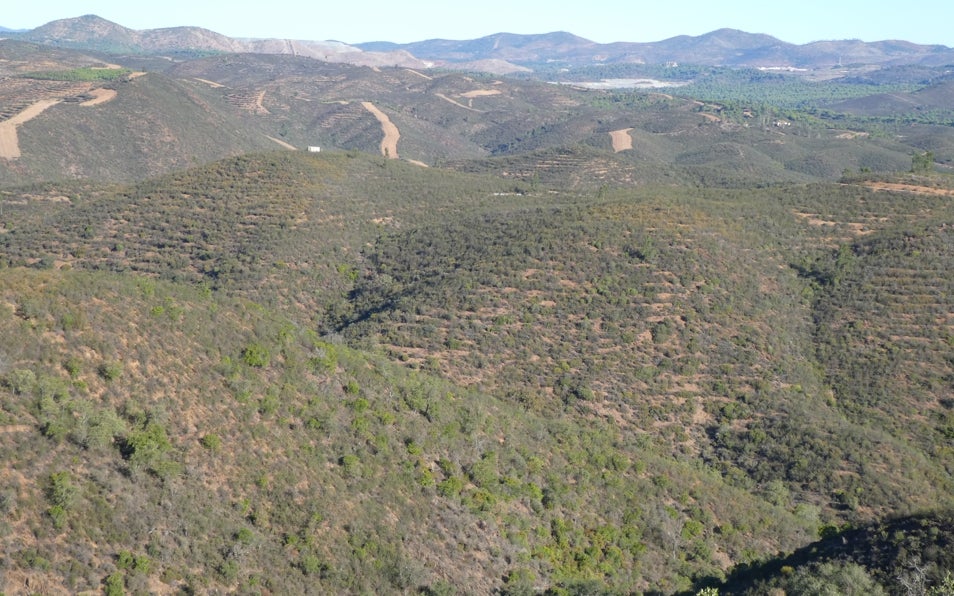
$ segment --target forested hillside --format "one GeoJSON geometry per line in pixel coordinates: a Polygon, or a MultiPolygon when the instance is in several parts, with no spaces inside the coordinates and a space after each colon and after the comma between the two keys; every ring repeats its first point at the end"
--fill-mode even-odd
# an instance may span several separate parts
{"type": "Polygon", "coordinates": [[[447,71],[357,68],[295,56],[224,54],[171,59],[49,50],[3,40],[0,182],[0,593],[675,594],[954,594],[954,276],[954,179],[944,74],[929,67],[887,69],[862,81],[831,83],[743,69],[682,66],[685,86],[660,91],[608,90],[447,71]],[[892,112],[874,109],[876,90],[926,108],[892,112]]]}
{"type": "MultiPolygon", "coordinates": [[[[237,158],[129,187],[34,187],[4,193],[4,433],[7,467],[4,582],[54,592],[124,585],[135,590],[345,591],[518,592],[529,588],[682,591],[809,543],[822,530],[951,507],[950,360],[949,198],[942,194],[905,194],[853,185],[799,185],[757,190],[641,189],[576,192],[396,163],[357,154],[306,155],[281,152],[237,158]]],[[[927,572],[943,577],[943,560],[927,572]]]]}

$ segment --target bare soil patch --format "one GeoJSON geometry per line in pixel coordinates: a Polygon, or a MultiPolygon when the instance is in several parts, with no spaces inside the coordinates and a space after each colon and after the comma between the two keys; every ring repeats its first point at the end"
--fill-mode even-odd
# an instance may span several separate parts
{"type": "Polygon", "coordinates": [[[469,98],[488,96],[499,95],[502,93],[501,91],[496,89],[492,90],[488,90],[478,89],[461,94],[462,97],[469,98]]]}
{"type": "Polygon", "coordinates": [[[266,90],[262,90],[258,95],[255,102],[256,111],[261,114],[270,114],[269,110],[264,106],[264,98],[266,94],[266,90]]]}
{"type": "Polygon", "coordinates": [[[16,127],[28,121],[37,116],[48,108],[60,102],[60,99],[46,99],[34,103],[22,111],[6,121],[0,123],[0,158],[9,159],[16,159],[21,156],[16,127]]]}
{"type": "Polygon", "coordinates": [[[399,129],[390,121],[389,117],[370,102],[362,102],[362,106],[374,115],[381,125],[384,136],[380,144],[381,154],[394,160],[398,158],[397,143],[400,137],[399,129]]]}
{"type": "Polygon", "coordinates": [[[463,104],[445,95],[440,93],[436,93],[435,95],[440,98],[452,104],[467,110],[480,113],[481,111],[473,108],[469,106],[463,104]]]}
{"type": "Polygon", "coordinates": [[[297,150],[296,147],[282,140],[266,135],[267,138],[280,145],[290,150],[297,150]]]}
{"type": "Polygon", "coordinates": [[[101,88],[93,89],[89,92],[94,98],[81,103],[80,105],[86,107],[93,106],[108,102],[114,99],[118,94],[117,90],[101,88]]]}
{"type": "Polygon", "coordinates": [[[6,425],[4,426],[0,426],[0,434],[7,434],[24,432],[28,432],[34,429],[30,426],[26,425],[6,425]]]}
{"type": "Polygon", "coordinates": [[[419,76],[427,80],[433,80],[433,78],[416,70],[408,68],[407,67],[406,71],[419,76]]]}
{"type": "Polygon", "coordinates": [[[225,87],[225,85],[212,81],[200,78],[195,78],[195,80],[206,84],[214,88],[221,88],[225,87]]]}
{"type": "Polygon", "coordinates": [[[617,153],[626,150],[631,150],[633,147],[633,143],[631,135],[629,134],[632,128],[623,129],[614,131],[609,133],[611,137],[613,150],[617,153]]]}
{"type": "Polygon", "coordinates": [[[937,196],[954,196],[954,190],[922,186],[911,184],[880,182],[870,182],[863,185],[875,190],[879,190],[901,192],[907,192],[915,194],[919,194],[937,196]]]}
{"type": "Polygon", "coordinates": [[[794,212],[794,215],[802,219],[810,225],[818,227],[831,227],[842,226],[848,229],[852,234],[861,236],[870,234],[875,231],[862,222],[842,222],[830,220],[825,220],[818,217],[817,214],[794,212]]]}

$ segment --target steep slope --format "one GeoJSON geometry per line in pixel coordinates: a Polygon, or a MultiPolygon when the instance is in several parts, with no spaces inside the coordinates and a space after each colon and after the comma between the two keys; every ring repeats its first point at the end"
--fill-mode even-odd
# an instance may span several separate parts
{"type": "MultiPolygon", "coordinates": [[[[111,91],[110,100],[103,103],[85,103],[81,94],[66,94],[65,101],[48,109],[41,115],[16,128],[21,156],[15,160],[0,160],[0,178],[7,184],[24,183],[38,179],[83,178],[107,180],[130,180],[149,176],[235,154],[276,146],[254,122],[242,118],[241,111],[230,107],[219,94],[210,93],[207,85],[186,84],[155,73],[108,82],[100,86],[111,91]]],[[[54,87],[55,83],[43,83],[42,87],[54,87]]]]}
{"type": "MultiPolygon", "coordinates": [[[[670,447],[708,460],[728,475],[743,473],[756,483],[783,481],[810,501],[838,508],[847,500],[862,516],[950,501],[952,487],[946,452],[933,447],[945,408],[930,400],[940,411],[929,420],[912,418],[912,411],[924,411],[912,395],[903,402],[904,420],[918,428],[893,429],[901,414],[885,404],[882,423],[869,428],[873,415],[851,414],[844,387],[855,384],[856,369],[845,370],[843,383],[816,374],[812,304],[806,301],[806,285],[787,264],[814,245],[797,242],[803,226],[796,215],[771,208],[760,193],[656,193],[650,189],[624,200],[515,210],[383,236],[366,255],[373,268],[353,293],[353,311],[339,327],[347,335],[385,347],[396,358],[438,371],[460,382],[507,391],[530,408],[579,407],[610,417],[636,432],[655,434],[670,447]],[[923,433],[925,441],[913,449],[907,442],[923,433]],[[745,223],[729,224],[728,213],[736,213],[745,223]],[[863,492],[854,493],[858,477],[866,478],[863,492]]],[[[940,383],[951,371],[943,331],[932,343],[929,377],[940,383]]],[[[944,296],[940,265],[929,276],[933,295],[944,296]]],[[[881,386],[894,400],[912,378],[902,377],[898,384],[881,386]]],[[[912,345],[920,344],[923,321],[911,321],[912,345]]],[[[948,208],[938,199],[928,217],[944,217],[948,208]]],[[[871,368],[869,360],[861,355],[857,366],[871,368]]],[[[904,296],[921,295],[907,284],[904,296]]]]}
{"type": "Polygon", "coordinates": [[[954,550],[954,518],[949,510],[938,513],[899,517],[859,528],[840,531],[830,527],[822,539],[804,547],[785,557],[742,567],[720,588],[720,592],[731,594],[761,594],[780,589],[790,593],[822,593],[829,591],[845,593],[861,589],[870,594],[904,594],[921,591],[931,594],[949,594],[954,588],[951,554],[954,550]]]}
{"type": "Polygon", "coordinates": [[[950,203],[943,194],[903,195],[849,185],[788,186],[754,190],[704,190],[666,186],[581,192],[418,166],[354,153],[275,152],[234,158],[124,188],[46,185],[4,190],[0,292],[0,445],[3,477],[0,578],[5,590],[67,593],[121,585],[132,591],[515,592],[544,589],[678,592],[728,574],[733,567],[807,546],[822,525],[871,524],[889,515],[951,506],[953,492],[943,389],[951,372],[950,343],[925,323],[880,317],[876,308],[848,300],[869,280],[882,280],[876,303],[925,305],[915,318],[944,309],[950,203]],[[868,336],[894,341],[908,375],[880,377],[892,396],[865,401],[839,381],[841,372],[870,359],[868,336]],[[906,274],[920,254],[936,263],[917,284],[906,274]],[[857,337],[842,322],[860,317],[878,326],[857,337]],[[898,245],[897,225],[917,231],[918,243],[898,245]],[[839,261],[839,245],[855,246],[853,268],[839,261]],[[890,287],[912,299],[889,302],[890,287]]]}

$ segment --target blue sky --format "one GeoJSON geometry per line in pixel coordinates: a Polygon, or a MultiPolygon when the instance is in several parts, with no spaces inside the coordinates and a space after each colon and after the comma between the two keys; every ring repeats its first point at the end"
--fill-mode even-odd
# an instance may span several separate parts
{"type": "Polygon", "coordinates": [[[164,0],[160,2],[131,2],[127,0],[37,0],[15,3],[16,9],[0,11],[0,26],[17,29],[36,27],[55,19],[94,14],[133,29],[141,29],[187,25],[201,26],[232,37],[270,37],[316,40],[333,39],[350,43],[373,41],[408,42],[434,38],[467,39],[503,32],[527,34],[566,31],[598,42],[629,41],[642,42],[657,41],[682,34],[698,35],[723,27],[772,35],[784,41],[795,43],[836,39],[861,39],[865,41],[896,39],[954,47],[954,3],[950,0],[921,0],[913,4],[864,0],[802,0],[790,3],[726,0],[685,0],[678,2],[631,0],[595,0],[562,2],[558,0],[477,0],[470,2],[375,0],[274,0],[215,2],[204,0],[164,0]]]}

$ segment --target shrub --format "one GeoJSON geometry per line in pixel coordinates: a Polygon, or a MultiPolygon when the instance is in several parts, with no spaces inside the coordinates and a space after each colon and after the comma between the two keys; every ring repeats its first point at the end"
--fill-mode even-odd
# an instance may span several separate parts
{"type": "Polygon", "coordinates": [[[122,375],[123,369],[122,363],[114,361],[102,363],[98,368],[98,373],[105,381],[110,382],[116,380],[122,375]]]}
{"type": "Polygon", "coordinates": [[[68,373],[71,378],[75,379],[80,373],[82,364],[80,359],[74,356],[67,359],[63,364],[64,370],[68,373]]]}
{"type": "Polygon", "coordinates": [[[443,496],[447,497],[451,497],[459,495],[463,489],[463,480],[458,476],[451,476],[438,484],[437,487],[438,492],[443,496]]]}
{"type": "Polygon", "coordinates": [[[118,571],[117,571],[107,577],[104,582],[104,592],[106,596],[122,596],[125,592],[125,583],[124,574],[118,571]]]}
{"type": "Polygon", "coordinates": [[[145,469],[161,477],[172,475],[178,471],[178,464],[171,459],[172,446],[164,427],[155,421],[147,423],[143,428],[129,433],[122,442],[121,447],[122,453],[132,469],[145,469]]]}
{"type": "Polygon", "coordinates": [[[47,491],[47,498],[51,505],[67,508],[71,505],[77,493],[76,487],[72,483],[71,474],[67,471],[55,472],[50,475],[47,491]]]}
{"type": "Polygon", "coordinates": [[[268,349],[260,343],[251,343],[242,351],[242,360],[249,366],[260,368],[267,366],[270,361],[270,354],[268,349]]]}
{"type": "Polygon", "coordinates": [[[36,375],[32,370],[24,369],[15,369],[6,376],[6,384],[12,389],[15,394],[20,395],[32,391],[36,383],[36,375]]]}
{"type": "Polygon", "coordinates": [[[202,437],[200,441],[201,445],[207,449],[211,451],[216,452],[220,450],[222,443],[221,439],[217,434],[211,433],[202,437]]]}
{"type": "Polygon", "coordinates": [[[348,477],[356,477],[360,475],[360,459],[357,455],[351,454],[343,456],[340,460],[340,464],[348,477]]]}
{"type": "Polygon", "coordinates": [[[301,569],[304,574],[314,576],[323,576],[327,570],[327,566],[322,561],[319,557],[311,554],[306,554],[301,557],[300,566],[301,569]]]}
{"type": "Polygon", "coordinates": [[[46,496],[50,506],[47,511],[52,521],[55,528],[60,529],[65,526],[67,512],[74,500],[77,492],[76,487],[72,484],[70,472],[66,471],[52,473],[49,478],[46,492],[46,496]]]}

